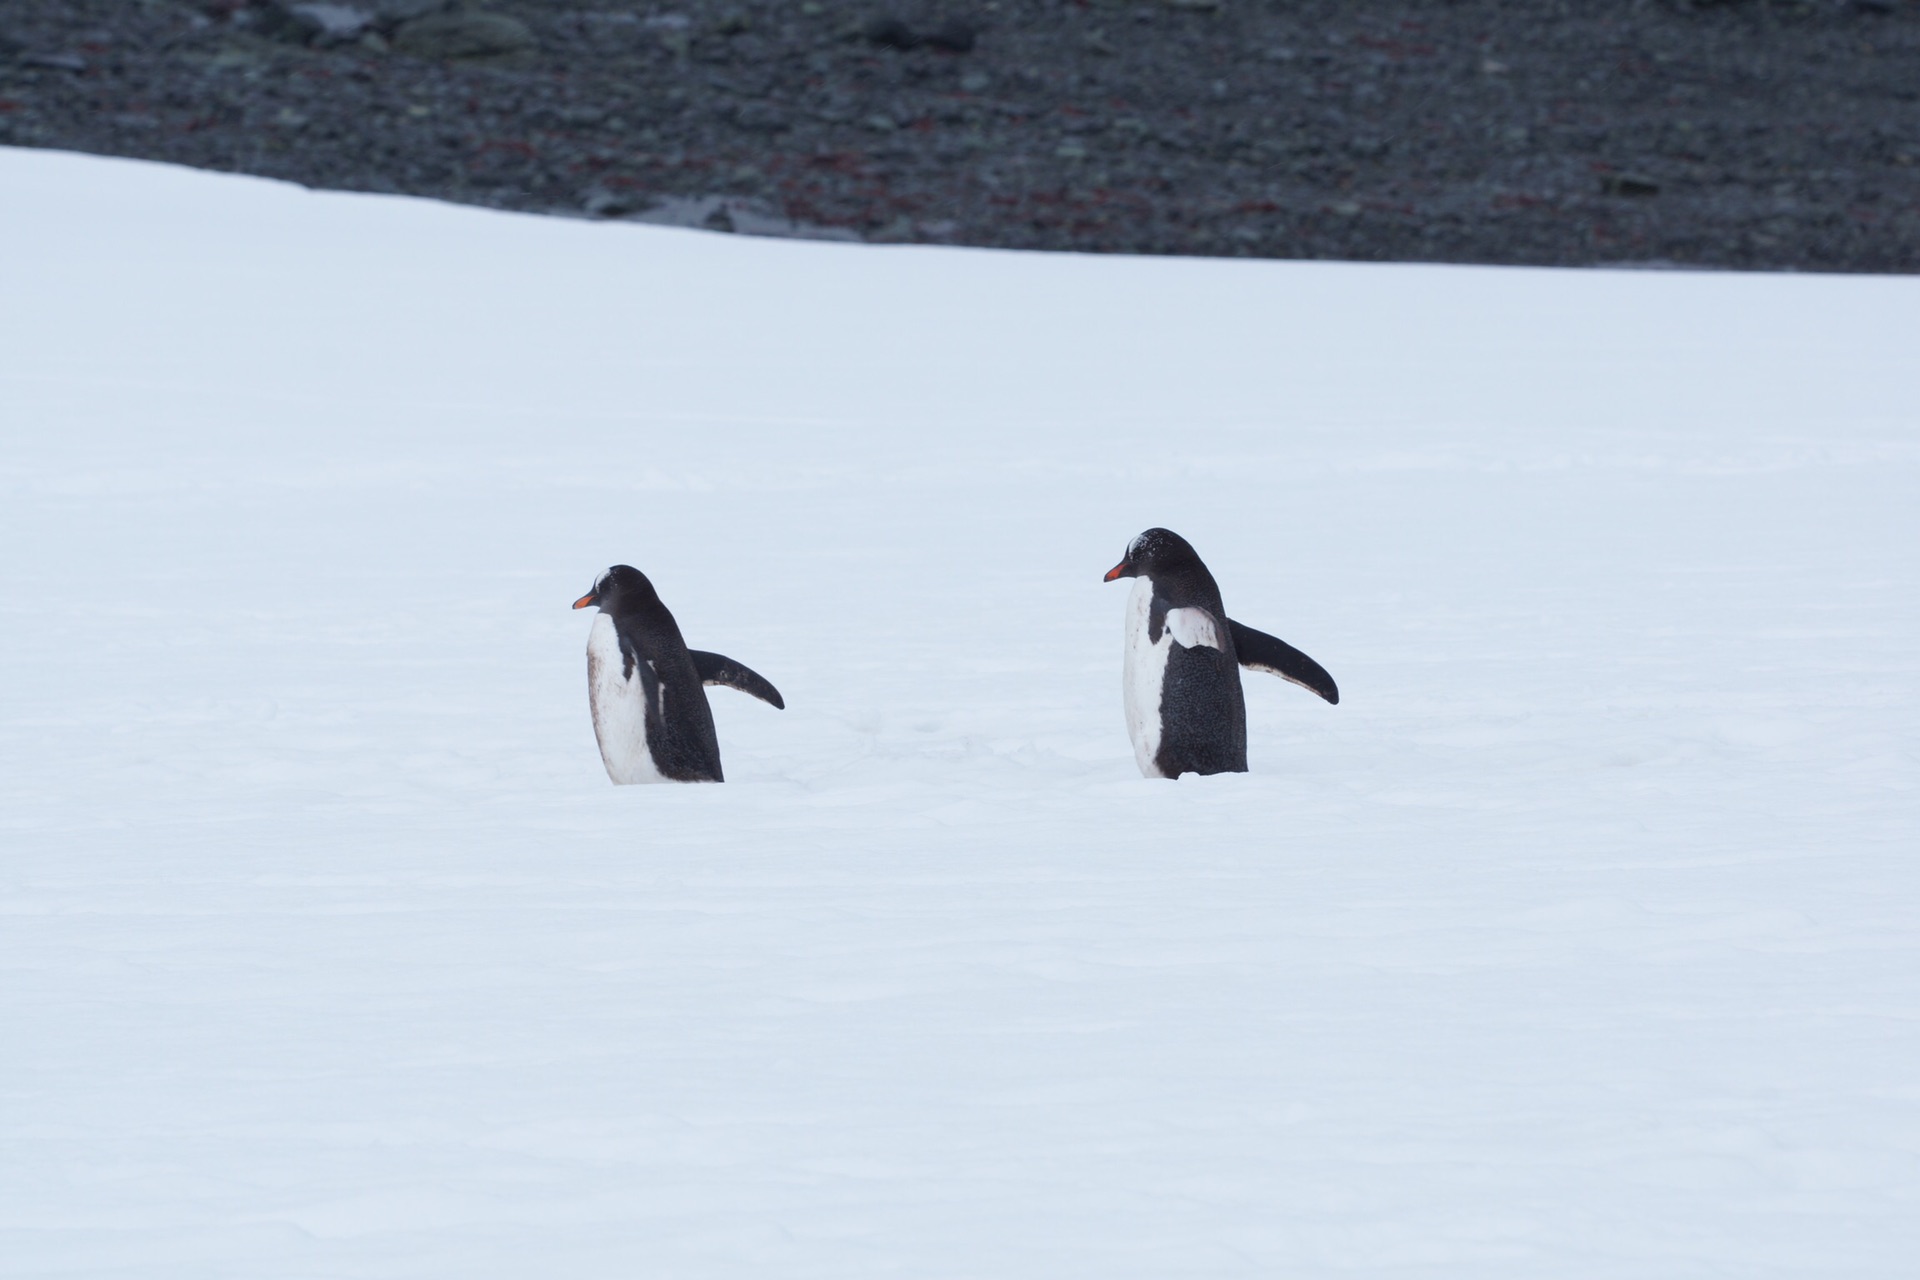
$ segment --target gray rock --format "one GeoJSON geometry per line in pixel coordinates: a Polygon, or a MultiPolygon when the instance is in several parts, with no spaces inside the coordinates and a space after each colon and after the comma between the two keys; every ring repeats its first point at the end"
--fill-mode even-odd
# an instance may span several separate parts
{"type": "Polygon", "coordinates": [[[502,14],[481,11],[436,13],[402,24],[396,31],[392,45],[397,52],[418,58],[453,61],[500,61],[527,57],[538,47],[532,31],[519,21],[502,14]]]}
{"type": "Polygon", "coordinates": [[[827,226],[792,219],[756,200],[719,196],[681,196],[667,195],[658,198],[645,210],[631,216],[631,220],[650,224],[714,230],[730,230],[742,234],[818,240],[858,241],[861,237],[848,228],[827,226]]]}
{"type": "Polygon", "coordinates": [[[630,197],[612,192],[604,188],[597,187],[585,192],[580,203],[583,211],[593,218],[618,218],[635,211],[639,204],[630,197]]]}
{"type": "Polygon", "coordinates": [[[320,35],[324,29],[317,19],[307,14],[296,11],[292,6],[276,2],[270,2],[240,13],[235,17],[256,33],[266,38],[292,44],[306,45],[320,35]]]}
{"type": "Polygon", "coordinates": [[[898,16],[884,15],[873,19],[860,28],[859,35],[869,43],[903,52],[925,47],[948,53],[967,53],[974,48],[977,36],[975,28],[963,19],[949,19],[930,31],[916,31],[898,16]]]}
{"type": "Polygon", "coordinates": [[[1600,181],[1601,191],[1609,195],[1632,197],[1649,197],[1659,194],[1660,187],[1656,180],[1644,175],[1624,172],[1603,174],[1600,181]]]}
{"type": "Polygon", "coordinates": [[[791,122],[786,112],[773,103],[762,101],[749,101],[738,106],[732,113],[733,122],[741,128],[758,133],[777,133],[791,128],[791,122]]]}
{"type": "Polygon", "coordinates": [[[923,42],[927,47],[947,53],[967,53],[974,49],[978,35],[972,24],[960,19],[950,19],[923,37],[923,42]]]}
{"type": "Polygon", "coordinates": [[[677,60],[684,60],[689,54],[692,44],[691,21],[685,14],[669,13],[651,16],[643,21],[642,26],[652,34],[657,44],[677,60]]]}
{"type": "Polygon", "coordinates": [[[569,105],[542,114],[552,123],[571,129],[590,128],[608,121],[608,111],[602,107],[590,105],[569,105]]]}
{"type": "Polygon", "coordinates": [[[19,56],[18,60],[21,65],[33,68],[81,73],[86,72],[88,64],[85,58],[78,54],[42,53],[27,53],[19,56]]]}
{"type": "Polygon", "coordinates": [[[452,0],[378,0],[375,6],[376,21],[387,28],[442,12],[452,7],[452,0]]]}
{"type": "Polygon", "coordinates": [[[906,22],[895,16],[888,15],[872,19],[861,28],[860,34],[867,42],[882,47],[905,51],[918,47],[922,38],[910,28],[906,22]]]}
{"type": "Polygon", "coordinates": [[[327,46],[351,42],[371,30],[374,23],[374,16],[371,12],[345,5],[326,3],[303,3],[290,6],[290,12],[317,28],[308,43],[327,46]]]}

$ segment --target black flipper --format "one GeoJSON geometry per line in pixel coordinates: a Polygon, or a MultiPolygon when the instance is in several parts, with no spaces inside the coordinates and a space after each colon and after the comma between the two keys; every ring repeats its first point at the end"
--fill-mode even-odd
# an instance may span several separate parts
{"type": "Polygon", "coordinates": [[[1157,645],[1164,630],[1166,615],[1170,608],[1169,601],[1156,593],[1151,597],[1149,613],[1148,630],[1149,642],[1157,645]]]}
{"type": "Polygon", "coordinates": [[[779,709],[784,709],[784,699],[773,685],[748,667],[722,655],[704,651],[688,650],[703,684],[727,686],[760,699],[779,709]]]}
{"type": "MultiPolygon", "coordinates": [[[[664,722],[664,704],[657,670],[651,661],[642,657],[625,632],[618,632],[623,661],[623,678],[631,681],[637,668],[640,676],[648,723],[656,726],[664,722]]],[[[652,730],[648,730],[651,741],[652,730]]]]}
{"type": "Polygon", "coordinates": [[[1229,619],[1228,624],[1240,664],[1254,670],[1269,672],[1316,693],[1331,704],[1339,703],[1338,689],[1331,675],[1312,658],[1281,640],[1229,619]]]}

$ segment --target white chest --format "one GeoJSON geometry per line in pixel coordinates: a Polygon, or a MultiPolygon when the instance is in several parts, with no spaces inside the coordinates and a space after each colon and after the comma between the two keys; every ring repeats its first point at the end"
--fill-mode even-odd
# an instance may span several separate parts
{"type": "Polygon", "coordinates": [[[1148,777],[1163,777],[1154,760],[1162,739],[1161,704],[1164,677],[1173,639],[1171,631],[1163,631],[1157,643],[1149,637],[1149,617],[1153,595],[1152,580],[1144,576],[1136,577],[1127,605],[1124,624],[1123,701],[1129,734],[1141,772],[1148,777]]]}
{"type": "Polygon", "coordinates": [[[594,620],[587,647],[590,707],[600,753],[610,778],[617,784],[667,782],[656,766],[646,741],[646,704],[645,685],[638,665],[630,676],[625,674],[617,631],[611,617],[601,612],[594,620]]]}

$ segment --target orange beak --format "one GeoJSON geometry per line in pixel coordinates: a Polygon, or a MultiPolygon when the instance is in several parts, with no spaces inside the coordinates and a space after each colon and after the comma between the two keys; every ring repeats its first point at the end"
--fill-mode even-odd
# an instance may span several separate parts
{"type": "Polygon", "coordinates": [[[597,604],[597,596],[590,592],[577,600],[573,603],[572,608],[577,610],[581,608],[597,604]]]}
{"type": "Polygon", "coordinates": [[[1128,562],[1123,560],[1104,575],[1103,582],[1111,582],[1121,577],[1131,566],[1128,562]]]}

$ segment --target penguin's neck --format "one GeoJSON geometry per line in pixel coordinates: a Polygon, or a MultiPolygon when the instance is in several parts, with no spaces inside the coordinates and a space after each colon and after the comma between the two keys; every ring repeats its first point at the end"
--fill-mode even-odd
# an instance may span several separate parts
{"type": "Polygon", "coordinates": [[[621,647],[618,624],[613,616],[602,611],[595,618],[589,634],[588,649],[590,656],[608,665],[615,671],[620,671],[622,664],[621,647]]]}
{"type": "Polygon", "coordinates": [[[1154,592],[1153,580],[1144,573],[1135,577],[1129,597],[1128,606],[1129,628],[1135,625],[1136,620],[1141,629],[1145,628],[1154,592]]]}

